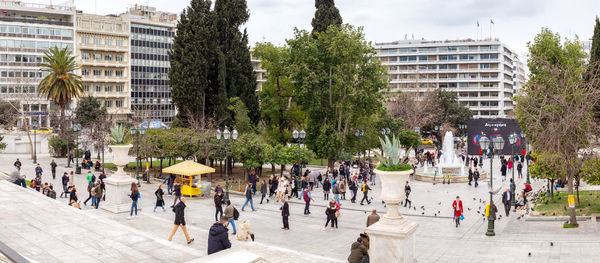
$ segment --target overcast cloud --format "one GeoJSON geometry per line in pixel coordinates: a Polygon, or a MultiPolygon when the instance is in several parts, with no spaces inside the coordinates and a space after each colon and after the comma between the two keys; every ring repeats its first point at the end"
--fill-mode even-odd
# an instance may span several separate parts
{"type": "MultiPolygon", "coordinates": [[[[547,27],[565,37],[573,38],[576,34],[583,40],[589,39],[593,32],[594,20],[600,11],[600,0],[337,0],[336,4],[340,11],[344,22],[363,27],[368,41],[379,42],[386,42],[408,38],[435,40],[477,38],[479,32],[485,37],[490,37],[490,18],[494,21],[491,34],[506,43],[520,54],[525,55],[526,45],[542,27],[547,27]],[[480,24],[479,31],[476,25],[478,20],[480,24]]],[[[264,40],[279,44],[285,43],[285,39],[292,37],[294,27],[311,30],[310,23],[315,11],[313,0],[248,0],[250,19],[246,26],[250,36],[251,43],[264,40]]],[[[75,0],[76,7],[85,12],[102,14],[121,13],[135,3],[146,5],[147,1],[121,0],[75,0]]],[[[178,13],[189,4],[189,0],[149,0],[149,4],[161,10],[178,13]]],[[[50,0],[26,0],[30,2],[50,2],[50,0]]],[[[54,4],[61,0],[53,0],[54,4]]]]}

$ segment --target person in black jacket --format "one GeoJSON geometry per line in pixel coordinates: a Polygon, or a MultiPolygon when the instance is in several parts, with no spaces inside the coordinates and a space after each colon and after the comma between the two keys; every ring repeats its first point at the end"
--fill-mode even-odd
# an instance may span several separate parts
{"type": "Polygon", "coordinates": [[[285,197],[282,197],[281,200],[282,203],[282,207],[280,208],[283,221],[283,225],[282,229],[285,230],[289,230],[289,224],[288,220],[289,214],[289,205],[287,201],[286,203],[285,197]]]}
{"type": "Polygon", "coordinates": [[[175,233],[179,227],[181,227],[183,231],[187,241],[187,245],[194,241],[194,239],[189,237],[186,226],[184,214],[185,207],[186,207],[185,203],[185,199],[183,196],[178,204],[172,209],[175,213],[175,217],[174,226],[168,240],[171,241],[175,233]]]}
{"type": "Polygon", "coordinates": [[[267,192],[267,187],[265,179],[264,181],[263,179],[260,190],[261,194],[262,195],[260,204],[262,204],[264,199],[266,198],[268,204],[269,200],[269,197],[266,196],[267,192]]]}
{"type": "Polygon", "coordinates": [[[208,244],[208,249],[207,253],[208,255],[222,251],[231,247],[231,243],[228,238],[228,230],[226,227],[228,221],[227,217],[222,216],[218,222],[214,223],[211,227],[209,231],[208,244]]]}
{"type": "Polygon", "coordinates": [[[222,193],[223,192],[217,191],[214,196],[214,202],[216,211],[215,214],[215,221],[218,221],[219,215],[220,212],[220,216],[223,216],[223,208],[222,210],[223,198],[222,193]]]}
{"type": "Polygon", "coordinates": [[[245,207],[248,203],[248,202],[250,203],[252,210],[252,211],[256,211],[255,210],[253,206],[252,191],[252,184],[249,183],[246,187],[245,190],[245,194],[246,200],[241,209],[243,212],[245,207]]]}
{"type": "Polygon", "coordinates": [[[157,189],[155,192],[156,199],[156,203],[154,208],[154,212],[155,212],[157,207],[160,207],[164,210],[162,211],[166,211],[164,207],[164,200],[163,195],[164,197],[164,192],[162,188],[162,184],[159,184],[157,189]]]}

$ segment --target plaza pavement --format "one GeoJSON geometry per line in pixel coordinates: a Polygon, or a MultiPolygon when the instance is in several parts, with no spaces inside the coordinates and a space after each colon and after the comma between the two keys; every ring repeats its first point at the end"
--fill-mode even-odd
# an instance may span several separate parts
{"type": "MultiPolygon", "coordinates": [[[[488,200],[487,184],[484,180],[477,189],[465,184],[436,184],[414,181],[410,181],[412,191],[410,197],[416,210],[402,207],[400,211],[409,219],[420,224],[416,234],[416,253],[418,262],[594,262],[600,245],[600,235],[597,222],[581,222],[578,229],[563,229],[561,221],[533,222],[517,219],[518,215],[511,214],[508,219],[504,216],[496,222],[496,237],[485,237],[487,224],[477,212],[480,205],[482,213],[484,205],[479,199],[488,200]],[[451,204],[456,195],[460,195],[465,209],[465,219],[457,229],[453,226],[451,204]]],[[[280,247],[302,252],[319,262],[318,256],[331,257],[331,262],[344,261],[350,252],[350,245],[364,229],[367,214],[376,208],[381,216],[386,212],[378,197],[380,190],[379,181],[369,195],[375,198],[371,205],[350,204],[348,194],[347,201],[342,201],[342,215],[339,220],[339,229],[332,231],[321,231],[325,221],[325,206],[327,202],[323,200],[321,188],[312,191],[316,202],[311,207],[312,214],[308,216],[302,215],[304,204],[299,200],[291,201],[290,231],[283,231],[278,203],[259,204],[260,194],[254,196],[255,212],[251,212],[248,206],[241,215],[238,225],[244,220],[249,220],[259,246],[265,246],[260,251],[266,251],[269,246],[280,247]]],[[[153,212],[155,184],[142,183],[141,192],[142,198],[139,205],[143,208],[138,217],[132,220],[125,219],[126,214],[112,214],[101,209],[96,210],[84,206],[81,212],[99,220],[105,218],[158,240],[166,241],[171,229],[174,215],[170,210],[153,212]]],[[[208,230],[214,221],[214,202],[210,199],[189,199],[186,217],[191,234],[197,240],[188,247],[205,254],[208,230]]],[[[83,170],[81,175],[75,175],[80,200],[87,198],[85,177],[88,170],[83,170]]],[[[0,172],[10,172],[16,155],[1,155],[0,172]]],[[[499,163],[497,158],[494,163],[494,188],[502,187],[501,193],[508,185],[508,180],[502,184],[499,178],[499,163]]],[[[50,179],[49,157],[43,157],[39,159],[44,169],[44,182],[50,179]]],[[[24,171],[29,175],[33,174],[34,165],[24,156],[20,156],[24,171]]],[[[65,169],[65,160],[59,158],[57,176],[54,185],[60,187],[60,175],[65,169]]],[[[245,199],[240,195],[232,194],[230,199],[239,210],[245,199]]],[[[178,231],[173,243],[186,246],[183,234],[178,231]]],[[[498,193],[494,198],[501,215],[504,210],[500,203],[501,197],[498,193]]],[[[538,190],[544,182],[532,180],[534,190],[538,190]]],[[[523,189],[524,179],[517,179],[517,190],[523,189]]],[[[243,246],[230,235],[234,247],[243,246]]],[[[63,203],[68,210],[73,208],[66,206],[67,200],[58,198],[58,202],[63,203]]],[[[483,169],[489,171],[489,161],[485,160],[483,169]]],[[[167,205],[172,204],[172,197],[168,196],[166,200],[167,205]]],[[[12,197],[4,195],[3,204],[12,197]]],[[[79,222],[75,226],[96,222],[79,222]]],[[[6,242],[3,234],[0,240],[6,242]]],[[[288,257],[291,263],[297,261],[288,257]]],[[[43,250],[43,245],[37,248],[43,250]]]]}

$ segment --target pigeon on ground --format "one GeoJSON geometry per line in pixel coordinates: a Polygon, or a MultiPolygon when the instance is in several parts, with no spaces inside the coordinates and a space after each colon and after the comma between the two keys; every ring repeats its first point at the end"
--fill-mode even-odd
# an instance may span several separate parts
{"type": "Polygon", "coordinates": [[[414,209],[415,210],[416,210],[416,206],[412,208],[414,209]]]}
{"type": "Polygon", "coordinates": [[[550,242],[550,246],[553,246],[553,242],[550,242]]]}
{"type": "Polygon", "coordinates": [[[434,214],[435,217],[437,217],[437,214],[434,214]]]}
{"type": "Polygon", "coordinates": [[[422,215],[424,215],[424,212],[422,212],[422,215]]]}
{"type": "Polygon", "coordinates": [[[477,213],[480,213],[480,211],[477,211],[477,213]]]}
{"type": "Polygon", "coordinates": [[[528,254],[529,258],[531,256],[531,252],[529,252],[528,254]]]}
{"type": "Polygon", "coordinates": [[[469,212],[470,210],[471,212],[471,208],[467,208],[469,212]]]}

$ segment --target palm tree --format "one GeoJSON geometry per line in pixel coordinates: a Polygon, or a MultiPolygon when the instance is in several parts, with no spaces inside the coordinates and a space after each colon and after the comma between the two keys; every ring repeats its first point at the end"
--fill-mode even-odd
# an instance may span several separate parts
{"type": "Polygon", "coordinates": [[[67,105],[71,103],[72,99],[80,97],[84,92],[84,90],[80,76],[75,74],[74,71],[79,68],[75,60],[75,56],[71,56],[71,50],[68,48],[60,49],[56,46],[44,52],[44,62],[39,64],[41,72],[46,72],[49,74],[39,83],[37,91],[39,95],[51,101],[60,106],[61,110],[60,121],[60,132],[64,131],[63,126],[65,115],[65,109],[67,105]]]}

